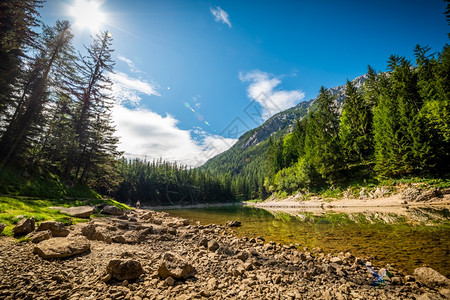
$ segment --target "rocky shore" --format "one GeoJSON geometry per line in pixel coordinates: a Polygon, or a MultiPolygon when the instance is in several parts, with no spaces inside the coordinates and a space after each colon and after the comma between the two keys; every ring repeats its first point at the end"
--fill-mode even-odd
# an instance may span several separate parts
{"type": "Polygon", "coordinates": [[[12,237],[0,236],[0,299],[228,299],[450,299],[450,280],[431,269],[425,267],[416,269],[414,274],[402,274],[387,266],[375,266],[363,258],[354,257],[351,253],[325,254],[319,248],[308,251],[299,245],[281,245],[259,238],[237,238],[232,231],[232,226],[239,226],[239,222],[231,222],[226,226],[193,224],[187,220],[172,217],[163,212],[139,210],[117,212],[111,216],[62,228],[58,222],[39,224],[41,230],[29,233],[29,241],[20,243],[12,237]]]}

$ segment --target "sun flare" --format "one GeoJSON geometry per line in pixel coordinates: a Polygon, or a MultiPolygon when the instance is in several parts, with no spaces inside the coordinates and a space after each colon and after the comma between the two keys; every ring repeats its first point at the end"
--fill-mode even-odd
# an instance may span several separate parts
{"type": "Polygon", "coordinates": [[[70,13],[75,19],[75,26],[82,28],[88,28],[92,32],[99,32],[101,24],[105,22],[105,16],[100,7],[102,3],[100,1],[90,0],[75,0],[74,5],[70,9],[70,13]]]}

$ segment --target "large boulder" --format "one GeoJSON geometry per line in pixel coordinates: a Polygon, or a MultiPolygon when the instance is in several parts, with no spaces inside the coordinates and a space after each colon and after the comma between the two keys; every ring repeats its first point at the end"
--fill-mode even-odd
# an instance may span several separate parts
{"type": "Polygon", "coordinates": [[[135,260],[122,260],[116,259],[118,260],[113,260],[109,261],[108,266],[107,264],[106,272],[116,279],[121,280],[130,280],[138,278],[141,274],[145,273],[141,264],[141,263],[135,260]]]}
{"type": "Polygon", "coordinates": [[[51,207],[52,209],[56,209],[73,217],[84,218],[89,218],[91,214],[95,213],[94,212],[94,208],[90,206],[79,206],[77,207],[71,207],[67,208],[63,207],[51,207]]]}
{"type": "Polygon", "coordinates": [[[23,218],[25,219],[21,219],[18,223],[13,229],[14,236],[15,235],[24,235],[34,231],[35,229],[35,219],[33,218],[23,218]]]}
{"type": "Polygon", "coordinates": [[[416,281],[431,288],[448,287],[450,287],[450,279],[447,278],[438,272],[431,268],[427,267],[421,267],[414,270],[414,274],[416,281]]]}
{"type": "Polygon", "coordinates": [[[104,207],[101,212],[102,214],[113,215],[122,215],[123,211],[117,207],[116,206],[108,205],[104,207]]]}
{"type": "Polygon", "coordinates": [[[196,271],[194,267],[179,256],[168,252],[163,255],[162,259],[158,268],[158,273],[161,278],[165,279],[169,277],[179,280],[185,280],[195,275],[196,271]]]}
{"type": "Polygon", "coordinates": [[[55,237],[65,237],[69,234],[69,230],[65,227],[63,223],[54,221],[43,221],[45,222],[41,222],[36,231],[44,231],[48,230],[50,231],[52,236],[55,237]]]}
{"type": "Polygon", "coordinates": [[[58,237],[43,241],[35,246],[33,252],[46,259],[53,258],[62,258],[69,257],[80,254],[86,252],[90,250],[90,245],[88,241],[83,237],[76,237],[66,238],[58,237]]]}
{"type": "Polygon", "coordinates": [[[5,224],[1,223],[0,224],[0,234],[1,234],[6,226],[5,224]]]}
{"type": "Polygon", "coordinates": [[[103,241],[109,243],[111,243],[112,239],[110,235],[106,230],[107,229],[97,227],[95,224],[88,224],[82,228],[81,232],[83,236],[90,240],[96,240],[103,241]]]}

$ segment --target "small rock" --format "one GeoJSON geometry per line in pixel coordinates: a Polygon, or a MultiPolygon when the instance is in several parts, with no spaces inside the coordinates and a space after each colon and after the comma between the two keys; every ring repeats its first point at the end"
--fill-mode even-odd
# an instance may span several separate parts
{"type": "Polygon", "coordinates": [[[5,224],[1,223],[0,224],[0,236],[6,226],[5,224]]]}
{"type": "Polygon", "coordinates": [[[123,211],[117,207],[116,206],[108,205],[104,207],[101,212],[102,214],[113,215],[122,215],[123,211]]]}
{"type": "Polygon", "coordinates": [[[165,279],[165,284],[168,286],[173,286],[175,283],[175,279],[170,276],[165,279]]]}
{"type": "Polygon", "coordinates": [[[13,228],[13,231],[14,235],[24,235],[34,231],[35,229],[35,219],[33,218],[23,218],[25,219],[21,219],[17,225],[13,228]]]}
{"type": "Polygon", "coordinates": [[[141,263],[135,260],[121,260],[118,259],[109,261],[108,266],[107,264],[106,270],[107,274],[111,274],[111,276],[119,280],[131,280],[137,278],[144,273],[141,263]]]}
{"type": "Polygon", "coordinates": [[[65,227],[63,223],[54,221],[43,221],[45,222],[41,222],[36,231],[41,231],[50,230],[51,233],[53,237],[65,237],[69,234],[69,230],[65,227]]]}
{"type": "Polygon", "coordinates": [[[342,263],[342,259],[338,257],[333,257],[330,259],[330,263],[335,263],[341,265],[342,263]]]}
{"type": "Polygon", "coordinates": [[[49,230],[45,230],[47,231],[42,231],[34,233],[31,237],[31,242],[36,244],[41,242],[45,240],[47,240],[53,237],[51,231],[49,230]]]}
{"type": "Polygon", "coordinates": [[[169,252],[165,253],[160,264],[158,268],[158,274],[161,278],[165,279],[169,277],[179,280],[185,280],[189,278],[194,276],[197,270],[190,264],[185,261],[180,257],[169,252]]]}
{"type": "Polygon", "coordinates": [[[205,246],[203,247],[208,248],[208,239],[204,238],[199,242],[198,246],[200,247],[201,246],[205,246]]]}
{"type": "Polygon", "coordinates": [[[208,242],[208,247],[207,247],[209,251],[215,252],[219,247],[219,244],[216,242],[218,241],[212,240],[208,242]]]}
{"type": "Polygon", "coordinates": [[[93,224],[89,224],[85,226],[84,226],[81,231],[82,235],[83,235],[90,240],[96,240],[103,241],[108,243],[112,243],[112,239],[107,232],[103,231],[99,228],[95,227],[97,226],[93,224]]]}
{"type": "Polygon", "coordinates": [[[242,260],[244,262],[248,259],[249,255],[250,254],[246,251],[243,251],[239,253],[234,256],[234,258],[242,260]]]}
{"type": "Polygon", "coordinates": [[[402,278],[397,276],[395,276],[391,278],[391,281],[393,285],[402,285],[403,283],[402,278]]]}
{"type": "Polygon", "coordinates": [[[210,278],[207,282],[207,286],[209,290],[215,290],[217,287],[217,280],[214,278],[210,278]]]}
{"type": "Polygon", "coordinates": [[[112,237],[112,241],[118,243],[126,243],[126,240],[124,236],[122,235],[119,235],[112,237]]]}

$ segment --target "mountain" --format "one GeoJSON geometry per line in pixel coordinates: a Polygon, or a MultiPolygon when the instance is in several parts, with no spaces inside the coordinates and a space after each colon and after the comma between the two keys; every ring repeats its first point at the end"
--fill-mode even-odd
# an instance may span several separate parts
{"type": "MultiPolygon", "coordinates": [[[[302,102],[293,107],[275,114],[258,127],[244,133],[232,147],[226,151],[208,160],[201,168],[209,171],[214,174],[228,174],[248,180],[248,189],[253,191],[258,190],[258,186],[262,185],[266,172],[265,158],[268,145],[269,137],[275,140],[284,137],[287,133],[291,132],[293,127],[297,120],[306,116],[309,110],[314,110],[316,99],[302,102]]],[[[342,85],[328,89],[335,98],[340,111],[344,100],[345,85],[342,85]]],[[[357,88],[361,88],[367,78],[367,74],[356,78],[352,81],[357,88]]]]}

